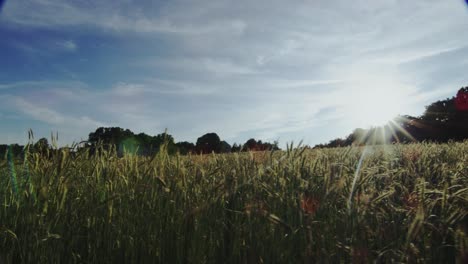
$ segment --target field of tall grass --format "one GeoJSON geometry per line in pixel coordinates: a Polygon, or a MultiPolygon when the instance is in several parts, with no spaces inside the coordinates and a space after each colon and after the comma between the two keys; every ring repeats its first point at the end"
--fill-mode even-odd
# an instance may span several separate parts
{"type": "Polygon", "coordinates": [[[313,150],[290,146],[284,151],[202,155],[171,156],[163,149],[153,157],[129,155],[120,158],[115,151],[100,148],[94,156],[85,151],[75,154],[66,149],[52,150],[47,153],[35,153],[26,149],[24,159],[9,157],[0,163],[0,263],[301,263],[462,263],[468,259],[468,141],[461,143],[436,144],[426,143],[313,150]]]}

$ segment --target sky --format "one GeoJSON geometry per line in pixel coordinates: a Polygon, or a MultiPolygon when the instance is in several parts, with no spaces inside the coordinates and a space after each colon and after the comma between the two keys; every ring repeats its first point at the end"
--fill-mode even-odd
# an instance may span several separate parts
{"type": "Polygon", "coordinates": [[[419,116],[431,102],[454,96],[459,88],[468,84],[468,8],[464,0],[383,0],[375,1],[355,0],[238,0],[234,1],[188,0],[135,1],[125,0],[7,0],[0,12],[0,143],[26,143],[28,129],[33,129],[36,139],[58,132],[60,145],[87,139],[89,133],[101,126],[117,126],[153,135],[168,131],[178,141],[196,141],[203,133],[214,132],[229,143],[242,143],[251,137],[265,141],[278,140],[281,145],[293,141],[313,145],[348,135],[357,127],[365,128],[382,124],[398,114],[419,116]]]}

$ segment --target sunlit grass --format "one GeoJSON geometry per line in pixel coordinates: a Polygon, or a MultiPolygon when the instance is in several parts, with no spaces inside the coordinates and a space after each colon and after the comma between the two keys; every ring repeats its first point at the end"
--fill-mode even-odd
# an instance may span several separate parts
{"type": "Polygon", "coordinates": [[[363,261],[454,263],[467,253],[468,175],[468,142],[447,144],[367,145],[365,157],[363,147],[311,150],[289,146],[286,151],[182,156],[171,156],[163,149],[153,157],[130,155],[118,157],[116,149],[106,150],[99,148],[95,156],[86,151],[72,154],[69,149],[52,150],[48,153],[27,152],[25,160],[9,159],[0,162],[0,263],[113,263],[118,262],[141,263],[290,263],[306,262],[346,263],[363,261]],[[17,187],[13,183],[12,172],[16,175],[17,187]],[[358,178],[356,166],[361,160],[358,178]]]}

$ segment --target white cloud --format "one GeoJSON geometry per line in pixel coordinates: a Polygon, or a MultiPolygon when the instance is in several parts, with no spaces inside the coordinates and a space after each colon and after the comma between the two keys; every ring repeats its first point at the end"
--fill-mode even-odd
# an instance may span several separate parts
{"type": "Polygon", "coordinates": [[[245,75],[249,75],[261,73],[261,71],[254,68],[254,66],[244,61],[240,62],[236,62],[230,59],[223,58],[201,57],[188,58],[186,57],[176,57],[171,59],[151,58],[147,58],[143,60],[132,63],[134,66],[143,68],[152,67],[164,69],[170,69],[174,71],[182,71],[190,73],[196,73],[202,76],[207,76],[214,75],[218,76],[245,75]]]}
{"type": "Polygon", "coordinates": [[[73,116],[68,116],[64,114],[46,107],[40,106],[25,100],[25,99],[18,97],[13,97],[15,107],[19,111],[36,120],[44,122],[49,124],[56,125],[64,125],[73,127],[77,127],[81,126],[86,127],[95,127],[104,126],[104,123],[99,122],[87,116],[81,116],[77,117],[73,116]]]}
{"type": "Polygon", "coordinates": [[[31,117],[39,121],[42,121],[51,124],[63,124],[67,119],[61,114],[48,108],[37,106],[21,98],[16,98],[15,103],[18,110],[31,117]]]}
{"type": "Polygon", "coordinates": [[[151,92],[151,90],[144,86],[139,84],[130,84],[121,82],[116,85],[112,88],[112,94],[116,95],[117,96],[131,96],[140,95],[144,93],[151,92]]]}
{"type": "Polygon", "coordinates": [[[255,71],[248,67],[240,66],[228,61],[219,61],[211,59],[203,59],[202,64],[207,71],[210,72],[217,74],[251,74],[255,73],[255,71]]]}
{"type": "Polygon", "coordinates": [[[78,47],[76,43],[72,40],[64,40],[66,41],[61,41],[57,42],[58,47],[66,51],[68,51],[72,52],[76,51],[78,47]]]}

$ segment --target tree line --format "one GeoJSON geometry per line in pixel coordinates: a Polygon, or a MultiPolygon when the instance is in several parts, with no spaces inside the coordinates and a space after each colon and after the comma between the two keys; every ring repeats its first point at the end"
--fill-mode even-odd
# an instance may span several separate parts
{"type": "Polygon", "coordinates": [[[462,141],[468,139],[468,111],[464,109],[468,93],[468,87],[464,87],[459,90],[456,97],[448,98],[444,100],[440,100],[428,105],[422,115],[417,117],[406,115],[397,117],[384,126],[367,129],[358,128],[346,137],[334,139],[325,144],[316,145],[315,148],[321,148],[340,147],[354,145],[376,144],[399,143],[420,142],[425,141],[442,143],[450,141],[462,141]]]}
{"type": "MultiPolygon", "coordinates": [[[[115,148],[119,155],[127,153],[149,156],[156,154],[163,146],[169,154],[177,154],[186,155],[190,153],[196,154],[225,153],[245,151],[257,151],[280,150],[277,142],[272,143],[266,142],[252,138],[248,140],[243,144],[234,143],[232,146],[228,143],[220,138],[216,133],[207,133],[198,138],[195,143],[185,141],[179,142],[175,142],[174,137],[166,132],[161,133],[155,136],[151,136],[144,133],[136,134],[130,130],[118,127],[98,127],[95,131],[90,133],[87,140],[80,143],[78,147],[73,151],[82,151],[88,149],[92,155],[96,151],[98,147],[108,150],[115,148]]],[[[24,150],[25,146],[15,144],[10,145],[0,145],[0,159],[5,158],[7,150],[10,150],[14,156],[21,156],[24,150]]],[[[41,152],[45,153],[53,149],[46,138],[41,138],[35,143],[30,145],[29,149],[36,152],[41,152]]]]}

